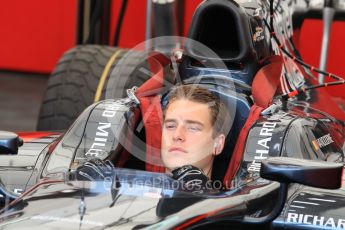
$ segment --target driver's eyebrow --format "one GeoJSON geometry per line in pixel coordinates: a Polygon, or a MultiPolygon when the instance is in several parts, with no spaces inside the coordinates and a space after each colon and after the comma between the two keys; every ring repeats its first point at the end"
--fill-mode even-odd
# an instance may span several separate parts
{"type": "Polygon", "coordinates": [[[175,122],[176,124],[177,120],[175,119],[166,119],[165,118],[164,123],[171,122],[175,122]]]}
{"type": "Polygon", "coordinates": [[[196,124],[201,126],[204,127],[204,124],[198,121],[192,120],[185,120],[184,122],[188,124],[196,124]]]}
{"type": "MultiPolygon", "coordinates": [[[[184,123],[189,124],[196,124],[201,126],[204,127],[204,124],[198,121],[192,120],[185,120],[184,123]]],[[[170,122],[174,122],[177,123],[177,120],[175,119],[166,119],[165,118],[164,123],[170,122]]]]}

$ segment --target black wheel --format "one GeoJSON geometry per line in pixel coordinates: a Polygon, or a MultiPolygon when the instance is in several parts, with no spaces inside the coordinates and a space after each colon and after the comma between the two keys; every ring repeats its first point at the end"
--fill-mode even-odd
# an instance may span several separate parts
{"type": "Polygon", "coordinates": [[[144,72],[140,71],[141,67],[146,67],[145,57],[143,52],[131,52],[130,58],[126,58],[125,64],[120,61],[123,56],[129,51],[127,50],[114,47],[94,45],[86,45],[84,46],[78,46],[66,52],[59,61],[49,79],[47,89],[41,107],[38,121],[37,130],[62,130],[67,129],[83,110],[94,102],[105,98],[106,92],[106,87],[109,93],[109,84],[107,88],[106,86],[113,68],[120,65],[121,72],[111,76],[116,85],[110,87],[112,97],[119,98],[125,96],[125,90],[134,86],[139,86],[150,77],[144,72]],[[100,88],[101,77],[105,79],[104,86],[100,88]],[[96,91],[99,94],[97,100],[96,91]],[[101,75],[107,75],[105,78],[101,75]]]}

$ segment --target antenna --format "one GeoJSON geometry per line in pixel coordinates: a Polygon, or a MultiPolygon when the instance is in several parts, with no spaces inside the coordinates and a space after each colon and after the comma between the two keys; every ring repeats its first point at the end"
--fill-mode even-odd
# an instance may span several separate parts
{"type": "Polygon", "coordinates": [[[82,223],[84,216],[86,212],[86,205],[84,199],[84,187],[83,185],[81,192],[81,198],[79,206],[79,210],[80,220],[79,229],[81,229],[82,225],[82,223]]]}

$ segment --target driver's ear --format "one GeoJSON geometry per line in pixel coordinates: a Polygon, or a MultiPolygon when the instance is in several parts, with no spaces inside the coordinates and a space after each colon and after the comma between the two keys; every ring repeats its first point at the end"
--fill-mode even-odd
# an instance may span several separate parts
{"type": "Polygon", "coordinates": [[[214,139],[215,143],[214,147],[215,147],[214,155],[219,155],[222,151],[224,147],[225,141],[225,136],[224,134],[220,134],[214,139]]]}

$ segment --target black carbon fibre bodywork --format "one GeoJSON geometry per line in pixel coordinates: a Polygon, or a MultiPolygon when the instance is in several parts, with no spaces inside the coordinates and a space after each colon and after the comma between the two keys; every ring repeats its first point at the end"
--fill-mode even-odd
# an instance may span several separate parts
{"type": "MultiPolygon", "coordinates": [[[[1,180],[8,189],[23,189],[28,193],[4,210],[1,216],[3,227],[12,222],[13,217],[21,219],[15,226],[42,224],[48,228],[55,226],[60,222],[69,223],[76,227],[79,223],[102,228],[125,224],[129,228],[141,226],[171,227],[179,225],[183,219],[193,218],[202,209],[201,213],[214,210],[222,210],[223,215],[214,215],[199,222],[200,226],[226,226],[240,228],[265,228],[270,225],[276,229],[310,229],[330,227],[343,229],[345,219],[344,211],[345,193],[343,189],[334,190],[318,189],[296,184],[290,184],[285,206],[279,217],[270,224],[245,223],[246,216],[252,218],[263,218],[275,208],[279,192],[279,183],[262,179],[259,174],[260,162],[266,158],[282,156],[291,158],[310,159],[337,162],[343,162],[342,141],[338,124],[329,122],[330,117],[318,113],[308,114],[295,108],[277,111],[272,114],[263,116],[252,126],[247,138],[242,163],[237,173],[230,190],[211,194],[189,194],[174,187],[174,181],[164,174],[147,172],[133,169],[117,169],[117,178],[121,183],[115,194],[120,197],[112,207],[108,206],[114,198],[111,182],[98,186],[93,183],[85,183],[70,181],[67,175],[79,164],[85,161],[91,149],[95,149],[95,138],[99,132],[108,133],[108,137],[104,134],[103,146],[99,145],[100,153],[106,152],[114,154],[99,155],[99,157],[116,159],[116,146],[122,143],[119,139],[119,133],[124,132],[124,128],[136,123],[135,118],[136,105],[128,100],[119,101],[103,101],[88,108],[65,134],[56,140],[57,136],[49,137],[30,142],[21,147],[17,157],[23,156],[26,151],[34,146],[30,153],[35,161],[31,163],[25,159],[12,163],[14,168],[3,166],[4,171],[18,176],[22,180],[6,180],[6,174],[1,174],[1,180]],[[125,209],[129,204],[137,215],[125,220],[115,218],[97,219],[97,210],[101,210],[110,217],[112,213],[126,215],[125,209]],[[72,216],[78,215],[78,209],[82,193],[86,202],[89,216],[81,222],[72,216]],[[330,137],[332,141],[321,142],[323,136],[330,137]],[[112,114],[111,119],[103,114],[112,114]],[[111,123],[110,127],[104,126],[107,122],[111,123]],[[42,202],[50,204],[42,207],[42,202]],[[53,211],[54,215],[44,215],[53,211]],[[54,146],[49,150],[49,143],[54,146]],[[40,152],[34,156],[31,154],[40,152]],[[143,211],[149,209],[148,213],[143,211]]],[[[5,158],[14,156],[0,156],[5,158]]]]}
{"type": "Polygon", "coordinates": [[[32,185],[37,183],[37,172],[42,165],[42,160],[47,157],[48,149],[48,145],[54,142],[58,137],[58,133],[53,135],[49,135],[44,137],[38,138],[25,142],[23,146],[20,147],[18,153],[15,155],[1,155],[0,168],[1,172],[0,174],[0,178],[2,182],[7,188],[8,190],[17,194],[21,194],[27,189],[31,187],[32,185]]]}

